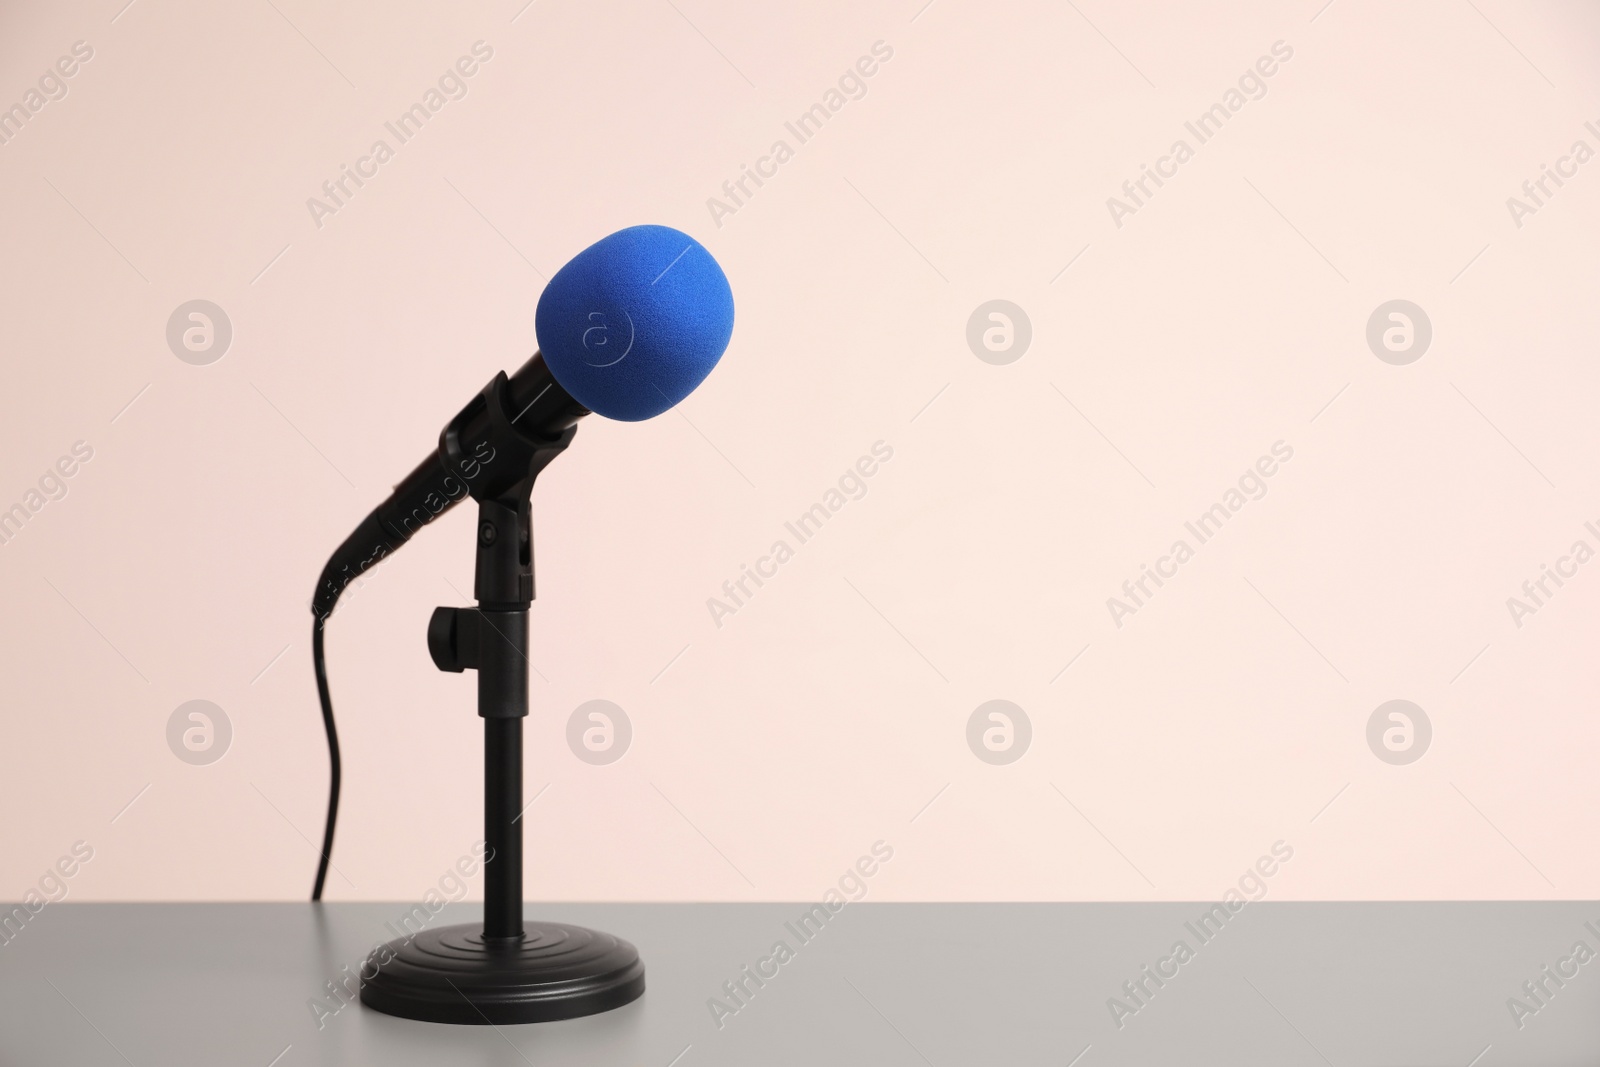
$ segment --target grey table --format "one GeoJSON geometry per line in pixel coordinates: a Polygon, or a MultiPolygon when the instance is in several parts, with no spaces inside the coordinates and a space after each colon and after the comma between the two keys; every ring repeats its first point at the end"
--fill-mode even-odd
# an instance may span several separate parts
{"type": "MultiPolygon", "coordinates": [[[[806,941],[794,931],[808,904],[528,905],[528,916],[593,926],[632,940],[647,962],[648,988],[642,999],[608,1014],[565,1022],[513,1027],[449,1027],[389,1018],[329,992],[411,907],[399,904],[52,904],[0,944],[0,1063],[7,1065],[176,1065],[439,1064],[689,1067],[711,1064],[1050,1065],[1084,1067],[1118,1064],[1315,1065],[1592,1065],[1600,1063],[1600,958],[1600,905],[1564,903],[1250,904],[1216,930],[1204,904],[849,904],[806,941]],[[781,964],[772,954],[779,940],[791,950],[781,964]]],[[[472,921],[476,907],[451,904],[433,923],[472,921]]]]}

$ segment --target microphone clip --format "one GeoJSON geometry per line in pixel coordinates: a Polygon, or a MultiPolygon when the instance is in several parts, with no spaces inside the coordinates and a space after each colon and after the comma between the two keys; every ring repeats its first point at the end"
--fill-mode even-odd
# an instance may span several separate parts
{"type": "Polygon", "coordinates": [[[576,431],[576,425],[569,425],[556,437],[545,437],[514,425],[522,413],[511,411],[512,392],[508,375],[502,370],[441,430],[438,453],[445,469],[463,474],[468,493],[479,502],[516,495],[527,497],[536,476],[569,445],[576,431]]]}
{"type": "Polygon", "coordinates": [[[511,393],[508,376],[502,371],[441,431],[439,453],[446,469],[465,472],[469,494],[479,503],[474,597],[485,610],[525,610],[533,598],[531,492],[535,479],[572,441],[578,428],[573,424],[551,439],[518,428],[515,423],[519,413],[510,410],[511,393]]]}

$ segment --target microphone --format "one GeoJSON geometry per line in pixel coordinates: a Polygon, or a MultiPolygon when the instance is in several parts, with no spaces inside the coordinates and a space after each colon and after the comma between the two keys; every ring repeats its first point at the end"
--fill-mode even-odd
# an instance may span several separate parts
{"type": "Polygon", "coordinates": [[[694,390],[717,364],[731,339],[734,313],[731,289],[719,264],[699,242],[670,226],[640,225],[614,232],[578,254],[555,274],[538,300],[534,321],[539,350],[509,379],[503,371],[441,432],[439,444],[356,529],[331,556],[318,581],[310,609],[319,620],[327,619],[348,583],[406,543],[418,531],[468,495],[485,500],[531,476],[526,464],[496,449],[493,440],[505,440],[507,426],[532,456],[541,447],[560,447],[579,419],[592,412],[617,421],[640,421],[665,412],[694,390]]]}

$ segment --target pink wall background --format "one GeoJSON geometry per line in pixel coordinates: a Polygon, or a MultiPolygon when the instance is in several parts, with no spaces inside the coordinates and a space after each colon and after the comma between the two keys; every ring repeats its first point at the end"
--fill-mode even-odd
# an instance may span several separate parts
{"type": "MultiPolygon", "coordinates": [[[[871,884],[873,899],[1216,899],[1279,840],[1294,852],[1269,883],[1274,898],[1578,898],[1600,896],[1595,649],[1600,562],[1585,563],[1518,625],[1506,603],[1600,524],[1595,407],[1600,160],[1583,164],[1517,225],[1506,202],[1600,128],[1600,17],[1580,3],[964,3],[958,0],[752,5],[706,0],[427,4],[101,0],[7,6],[0,18],[0,104],[18,103],[79,40],[94,52],[0,149],[7,254],[0,256],[0,510],[20,503],[80,440],[93,453],[0,549],[4,715],[0,897],[19,897],[80,840],[94,852],[67,883],[72,899],[298,899],[310,890],[327,769],[309,661],[309,593],[326,554],[414,463],[471,393],[534,350],[533,307],[546,277],[593,239],[639,221],[679,226],[708,245],[733,281],[739,318],[725,362],[678,411],[635,426],[592,419],[538,486],[527,881],[532,899],[814,899],[878,839],[895,851],[871,884]],[[706,604],[880,440],[893,457],[720,628],[706,604]],[[1281,440],[1293,458],[1119,628],[1106,604],[1281,440]],[[595,698],[625,709],[633,740],[620,760],[592,766],[567,746],[568,716],[595,698]],[[993,366],[968,348],[967,319],[991,298],[1021,306],[1033,333],[1021,359],[993,366]],[[165,339],[173,310],[198,298],[224,309],[233,340],[214,363],[182,362],[165,339]],[[1393,366],[1368,348],[1367,319],[1394,298],[1424,309],[1433,339],[1419,359],[1393,366]],[[993,766],[968,748],[968,718],[996,698],[1024,709],[1032,738],[1020,760],[993,766]],[[168,719],[191,699],[221,707],[233,735],[220,760],[194,766],[168,747],[168,719]],[[1432,726],[1422,758],[1395,766],[1368,745],[1373,710],[1396,698],[1416,703],[1432,726]],[[384,130],[480,40],[493,54],[405,145],[384,130]],[[893,54],[805,145],[784,130],[881,41],[893,54]],[[1184,130],[1278,43],[1293,52],[1206,144],[1184,130]],[[319,226],[306,202],[383,137],[395,154],[319,226]],[[1196,151],[1118,227],[1106,203],[1181,137],[1196,151]],[[716,219],[706,202],[785,137],[795,152],[732,214],[716,219]]],[[[470,590],[472,518],[461,508],[383,567],[333,621],[328,648],[347,776],[329,898],[419,898],[478,838],[480,732],[470,678],[436,672],[422,643],[428,612],[470,590]]]]}

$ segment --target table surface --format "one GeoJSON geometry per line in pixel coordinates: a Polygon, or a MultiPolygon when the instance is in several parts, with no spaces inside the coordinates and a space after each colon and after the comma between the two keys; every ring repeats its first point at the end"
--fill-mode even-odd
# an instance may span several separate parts
{"type": "MultiPolygon", "coordinates": [[[[1058,1065],[1158,1064],[1518,1067],[1600,1063],[1600,960],[1600,903],[1255,903],[1202,927],[1207,904],[847,904],[805,941],[795,934],[806,904],[662,904],[528,905],[527,916],[597,927],[634,942],[647,965],[647,992],[634,1004],[588,1019],[520,1026],[445,1026],[391,1018],[330,996],[328,983],[359,964],[413,906],[406,904],[49,904],[0,946],[0,1062],[9,1065],[175,1065],[440,1064],[691,1067],[709,1064],[1058,1065]],[[735,1001],[723,984],[742,980],[750,993],[735,1001]],[[744,968],[769,973],[758,988],[744,968]]],[[[476,920],[476,905],[447,905],[429,925],[476,920]]]]}

